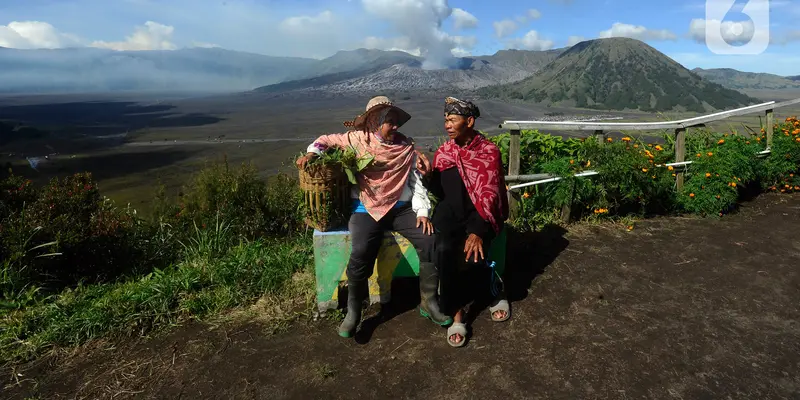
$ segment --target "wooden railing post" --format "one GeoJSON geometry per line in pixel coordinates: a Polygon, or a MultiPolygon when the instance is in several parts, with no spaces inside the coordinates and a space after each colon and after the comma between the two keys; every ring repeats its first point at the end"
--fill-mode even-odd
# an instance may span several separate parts
{"type": "MultiPolygon", "coordinates": [[[[675,162],[681,162],[685,161],[686,148],[685,147],[686,132],[686,128],[679,128],[675,130],[676,134],[675,149],[675,162]]],[[[684,185],[684,168],[681,168],[677,174],[676,181],[676,185],[678,192],[682,189],[684,185]]]]}
{"type": "MultiPolygon", "coordinates": [[[[509,157],[509,168],[508,175],[517,176],[520,174],[520,130],[510,130],[509,157]]],[[[509,216],[512,221],[518,216],[518,210],[519,206],[518,201],[518,195],[509,191],[508,195],[509,205],[509,216]]]]}
{"type": "Polygon", "coordinates": [[[771,149],[773,141],[774,119],[774,114],[772,109],[766,110],[766,131],[767,149],[771,149]]]}
{"type": "Polygon", "coordinates": [[[599,144],[603,144],[605,140],[605,135],[603,130],[595,130],[594,133],[594,135],[599,144]]]}

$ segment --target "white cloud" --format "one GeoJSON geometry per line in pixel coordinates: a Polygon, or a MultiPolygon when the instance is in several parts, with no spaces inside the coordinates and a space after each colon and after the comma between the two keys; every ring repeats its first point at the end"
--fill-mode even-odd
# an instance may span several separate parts
{"type": "Polygon", "coordinates": [[[783,33],[771,36],[771,43],[777,44],[779,45],[783,45],[795,42],[800,42],[800,30],[791,30],[783,33]]]}
{"type": "Polygon", "coordinates": [[[743,21],[724,21],[720,23],[719,20],[694,19],[690,22],[689,33],[689,37],[699,43],[705,43],[705,33],[707,21],[712,21],[720,24],[721,35],[726,42],[732,44],[745,44],[751,40],[755,32],[755,26],[751,20],[743,21]]]}
{"type": "Polygon", "coordinates": [[[567,41],[567,46],[569,47],[573,46],[578,43],[583,41],[586,39],[582,36],[569,36],[568,40],[567,41]]]}
{"type": "Polygon", "coordinates": [[[136,26],[133,34],[127,37],[125,41],[112,42],[100,41],[95,41],[90,45],[93,47],[104,48],[121,51],[163,50],[173,50],[178,48],[172,41],[172,36],[174,31],[174,27],[165,25],[152,21],[148,21],[142,26],[136,26]]]}
{"type": "Polygon", "coordinates": [[[364,40],[363,47],[370,49],[375,49],[391,51],[403,51],[411,54],[417,56],[421,55],[420,49],[412,44],[410,39],[406,37],[380,38],[382,37],[369,36],[364,40]]]}
{"type": "Polygon", "coordinates": [[[540,37],[538,31],[532,30],[528,32],[521,38],[512,39],[507,41],[507,47],[528,50],[548,50],[553,48],[554,42],[551,40],[545,39],[540,37]]]}
{"type": "Polygon", "coordinates": [[[327,28],[332,28],[335,22],[334,15],[331,11],[326,10],[321,12],[317,15],[313,16],[298,16],[286,18],[280,23],[279,28],[285,33],[293,35],[313,35],[319,33],[327,28]]]}
{"type": "Polygon", "coordinates": [[[779,53],[771,53],[767,52],[759,55],[738,55],[734,57],[721,57],[717,55],[706,53],[668,53],[667,55],[671,58],[687,68],[692,69],[696,67],[705,68],[731,68],[748,72],[762,72],[775,74],[784,76],[797,75],[797,65],[800,65],[800,56],[796,56],[779,53]],[[771,61],[768,63],[764,62],[765,58],[771,61]]]}
{"type": "Polygon", "coordinates": [[[677,39],[677,36],[669,30],[652,30],[640,25],[638,26],[617,22],[612,25],[611,29],[607,30],[601,31],[599,35],[600,38],[623,37],[632,38],[645,41],[646,40],[673,40],[677,39]]]}
{"type": "Polygon", "coordinates": [[[362,0],[365,11],[375,17],[390,22],[395,29],[400,35],[408,38],[410,45],[414,48],[419,48],[421,54],[425,59],[422,68],[441,68],[449,65],[452,59],[452,50],[458,47],[455,38],[442,30],[442,22],[451,16],[453,11],[448,5],[447,0],[362,0]]]}
{"type": "Polygon", "coordinates": [[[529,19],[534,20],[538,20],[542,16],[541,12],[536,9],[530,9],[527,14],[529,19]]]}
{"type": "Polygon", "coordinates": [[[58,30],[49,23],[37,21],[15,21],[10,23],[6,26],[0,25],[0,46],[9,48],[30,49],[50,49],[67,47],[79,45],[80,41],[76,36],[59,32],[58,30]]]}
{"type": "Polygon", "coordinates": [[[493,26],[495,31],[495,35],[499,38],[503,38],[508,36],[514,33],[518,28],[517,23],[511,20],[507,19],[506,20],[498,21],[493,22],[493,26]]]}
{"type": "Polygon", "coordinates": [[[478,19],[470,13],[462,9],[458,8],[452,8],[452,16],[454,20],[454,25],[455,29],[469,29],[477,27],[478,23],[478,19]]]}
{"type": "Polygon", "coordinates": [[[216,44],[203,42],[193,41],[191,47],[200,48],[220,48],[222,47],[216,44]]]}

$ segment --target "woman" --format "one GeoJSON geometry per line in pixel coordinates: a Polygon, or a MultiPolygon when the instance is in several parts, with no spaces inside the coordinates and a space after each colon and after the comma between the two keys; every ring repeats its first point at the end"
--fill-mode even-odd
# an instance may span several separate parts
{"type": "Polygon", "coordinates": [[[352,244],[351,254],[346,270],[348,285],[347,315],[339,328],[339,336],[351,337],[361,319],[362,305],[368,294],[368,279],[373,272],[374,264],[386,230],[397,232],[410,241],[417,251],[420,262],[420,313],[440,325],[449,325],[453,320],[440,312],[436,295],[439,283],[438,272],[432,262],[434,243],[433,228],[428,218],[431,206],[426,190],[415,166],[418,154],[412,140],[396,131],[411,118],[410,114],[395,106],[386,96],[378,96],[368,102],[365,113],[345,125],[354,129],[344,134],[322,135],[308,147],[307,154],[297,160],[298,168],[304,168],[308,161],[330,148],[354,148],[358,156],[369,154],[375,158],[358,176],[358,185],[353,187],[354,211],[348,223],[352,244]]]}
{"type": "MultiPolygon", "coordinates": [[[[443,309],[448,314],[455,308],[454,323],[448,330],[448,342],[452,347],[464,346],[467,332],[465,323],[463,306],[471,300],[470,295],[482,292],[489,295],[492,271],[488,270],[486,257],[491,241],[500,231],[508,215],[508,203],[500,151],[495,145],[474,129],[475,121],[480,115],[479,108],[472,103],[448,97],[444,108],[445,126],[449,139],[435,153],[432,171],[427,160],[421,157],[418,167],[428,181],[426,185],[439,200],[433,215],[436,240],[435,261],[442,271],[442,283],[441,298],[443,309]],[[477,280],[467,278],[478,273],[477,280]],[[459,271],[463,266],[466,272],[459,271]]],[[[493,321],[502,322],[510,317],[509,305],[502,295],[493,299],[489,308],[493,321]]]]}

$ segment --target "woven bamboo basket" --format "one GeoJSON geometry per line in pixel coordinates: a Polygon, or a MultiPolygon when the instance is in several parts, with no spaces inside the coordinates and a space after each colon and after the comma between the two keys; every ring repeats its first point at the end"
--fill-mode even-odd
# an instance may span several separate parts
{"type": "Polygon", "coordinates": [[[325,232],[341,227],[347,222],[348,213],[350,184],[343,169],[339,166],[315,165],[299,170],[299,184],[304,196],[304,201],[306,212],[305,224],[320,231],[325,232]]]}

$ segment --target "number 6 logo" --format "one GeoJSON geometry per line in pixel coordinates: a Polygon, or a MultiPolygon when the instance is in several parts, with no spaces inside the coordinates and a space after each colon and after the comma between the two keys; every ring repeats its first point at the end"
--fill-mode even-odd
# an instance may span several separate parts
{"type": "Polygon", "coordinates": [[[715,54],[728,55],[753,55],[763,53],[768,47],[770,40],[770,13],[769,0],[749,0],[743,8],[742,13],[748,16],[751,21],[741,22],[722,22],[725,16],[732,8],[737,0],[706,0],[705,31],[705,40],[707,48],[715,54]],[[725,36],[732,37],[738,37],[747,31],[752,26],[752,37],[745,45],[735,46],[725,41],[725,36]],[[723,35],[723,29],[726,31],[727,35],[723,35]]]}

